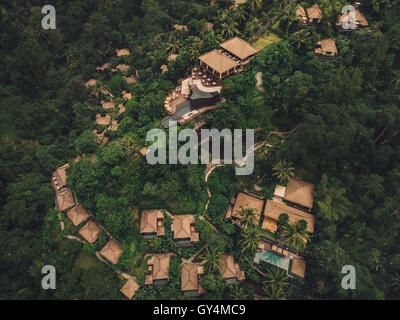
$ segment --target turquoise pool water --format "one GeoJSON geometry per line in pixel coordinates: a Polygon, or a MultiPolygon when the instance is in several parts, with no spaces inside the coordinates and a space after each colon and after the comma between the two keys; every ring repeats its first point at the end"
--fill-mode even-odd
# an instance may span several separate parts
{"type": "Polygon", "coordinates": [[[254,262],[258,263],[260,260],[265,262],[276,266],[287,271],[288,271],[290,262],[290,259],[285,257],[280,256],[276,254],[266,250],[262,250],[261,252],[257,252],[254,259],[254,262]]]}

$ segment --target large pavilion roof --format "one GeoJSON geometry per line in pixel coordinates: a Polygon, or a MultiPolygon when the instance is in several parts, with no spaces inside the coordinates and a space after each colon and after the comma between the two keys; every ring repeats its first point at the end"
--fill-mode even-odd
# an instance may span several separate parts
{"type": "Polygon", "coordinates": [[[243,60],[257,53],[259,51],[256,48],[246,41],[238,37],[235,37],[231,39],[224,42],[220,44],[220,48],[221,47],[243,60]]]}
{"type": "Polygon", "coordinates": [[[294,178],[290,178],[285,191],[284,199],[289,201],[311,209],[313,206],[313,192],[316,185],[294,178]]]}
{"type": "Polygon", "coordinates": [[[69,210],[68,209],[67,215],[68,217],[74,225],[75,226],[77,226],[84,221],[90,216],[86,209],[79,203],[77,205],[69,210]]]}
{"type": "Polygon", "coordinates": [[[119,257],[123,254],[123,252],[119,243],[113,239],[110,239],[108,242],[100,252],[101,255],[109,261],[115,265],[118,261],[119,257]]]}
{"type": "Polygon", "coordinates": [[[199,60],[206,64],[210,67],[216,71],[221,74],[233,68],[239,64],[235,61],[226,56],[216,49],[213,50],[199,57],[199,60]]]}
{"type": "Polygon", "coordinates": [[[86,240],[90,243],[92,243],[96,241],[98,237],[98,235],[102,230],[100,226],[98,224],[91,220],[90,220],[79,230],[79,234],[86,240]]]}
{"type": "Polygon", "coordinates": [[[120,292],[124,294],[128,299],[132,299],[136,292],[140,287],[138,283],[134,280],[133,279],[129,279],[120,290],[120,292]]]}

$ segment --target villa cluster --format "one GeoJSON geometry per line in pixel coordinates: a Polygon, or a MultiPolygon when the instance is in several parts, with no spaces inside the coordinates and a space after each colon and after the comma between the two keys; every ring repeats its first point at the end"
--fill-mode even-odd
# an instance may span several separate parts
{"type": "MultiPolygon", "coordinates": [[[[195,225],[196,220],[194,216],[189,214],[172,216],[172,221],[171,230],[177,247],[188,247],[199,241],[199,234],[196,230],[195,225]]],[[[168,284],[168,278],[170,262],[173,253],[156,253],[147,256],[147,272],[145,280],[146,285],[160,286],[168,284]]],[[[181,264],[181,291],[185,294],[191,296],[198,296],[205,293],[204,288],[200,285],[199,280],[204,273],[203,266],[199,263],[194,263],[186,261],[181,264]]],[[[163,211],[156,209],[152,210],[145,210],[141,211],[140,230],[144,240],[150,240],[158,237],[165,236],[164,217],[163,211]]],[[[232,255],[228,254],[223,254],[219,263],[219,268],[221,275],[225,280],[228,285],[233,284],[245,279],[244,273],[232,255]]]]}
{"type": "MultiPolygon", "coordinates": [[[[350,32],[350,31],[363,29],[368,27],[368,22],[359,9],[357,3],[353,4],[354,12],[346,12],[339,15],[336,24],[337,27],[340,32],[350,32]],[[353,19],[354,28],[349,28],[353,19]],[[345,24],[349,24],[348,27],[344,28],[345,24]]],[[[301,24],[305,26],[320,26],[323,18],[322,12],[318,5],[314,5],[306,9],[299,4],[296,7],[296,14],[301,24]]],[[[328,61],[334,61],[334,57],[338,52],[334,39],[329,38],[318,41],[318,42],[314,49],[315,57],[321,60],[328,61]]]]}
{"type": "MultiPolygon", "coordinates": [[[[273,199],[267,199],[266,201],[262,198],[256,195],[242,192],[238,194],[236,198],[232,198],[225,215],[225,219],[241,227],[242,209],[253,209],[255,213],[256,217],[255,225],[270,233],[276,233],[278,230],[278,222],[281,214],[287,214],[289,219],[289,223],[293,223],[300,220],[304,220],[307,224],[307,230],[310,234],[314,232],[315,216],[309,213],[313,206],[313,195],[314,185],[296,178],[291,178],[286,187],[279,185],[276,186],[273,199]]],[[[259,247],[259,251],[256,255],[255,260],[256,264],[261,260],[274,264],[272,257],[277,256],[287,260],[287,266],[286,270],[291,277],[289,266],[289,260],[296,259],[295,266],[301,265],[304,272],[293,272],[294,275],[303,278],[305,274],[305,268],[306,262],[296,253],[292,251],[282,243],[275,243],[271,241],[263,240],[259,247]],[[270,257],[264,260],[263,257],[270,257]],[[263,252],[268,250],[268,253],[263,252]]],[[[305,243],[308,240],[304,239],[305,243]]]]}
{"type": "MultiPolygon", "coordinates": [[[[97,241],[99,233],[103,231],[109,236],[109,240],[105,246],[99,252],[100,256],[109,263],[113,264],[117,264],[119,258],[123,252],[119,243],[113,238],[107,232],[99,223],[95,221],[93,217],[77,200],[70,189],[67,186],[67,176],[66,171],[69,166],[68,162],[54,171],[52,175],[52,185],[56,193],[55,196],[55,207],[58,212],[66,212],[66,215],[75,227],[80,227],[79,234],[86,241],[91,244],[97,241]]],[[[79,157],[74,161],[79,161],[79,157]]]]}

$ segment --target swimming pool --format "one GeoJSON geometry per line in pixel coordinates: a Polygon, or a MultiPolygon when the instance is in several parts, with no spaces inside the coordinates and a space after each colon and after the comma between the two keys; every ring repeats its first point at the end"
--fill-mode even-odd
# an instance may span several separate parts
{"type": "Polygon", "coordinates": [[[289,270],[290,260],[289,258],[283,257],[276,254],[272,252],[265,250],[260,251],[262,252],[257,252],[255,256],[254,261],[255,263],[259,263],[260,260],[265,262],[276,266],[287,271],[289,270]]]}

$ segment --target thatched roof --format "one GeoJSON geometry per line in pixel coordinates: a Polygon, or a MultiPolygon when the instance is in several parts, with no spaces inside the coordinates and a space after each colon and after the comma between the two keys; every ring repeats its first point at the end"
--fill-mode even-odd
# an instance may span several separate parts
{"type": "Polygon", "coordinates": [[[124,72],[125,72],[130,69],[130,66],[125,64],[118,64],[116,68],[121,71],[124,72]]]}
{"type": "Polygon", "coordinates": [[[100,71],[104,71],[105,69],[109,68],[110,64],[111,63],[106,63],[101,66],[96,67],[96,70],[100,71]]]}
{"type": "Polygon", "coordinates": [[[313,198],[314,200],[313,192],[316,185],[294,178],[290,178],[285,191],[284,199],[293,203],[295,203],[311,209],[313,206],[313,198]]]}
{"type": "Polygon", "coordinates": [[[307,8],[307,14],[310,19],[322,19],[322,12],[318,6],[316,4],[309,8],[307,8]]]}
{"type": "Polygon", "coordinates": [[[293,257],[292,262],[291,268],[290,272],[295,275],[300,276],[298,277],[304,278],[305,276],[306,265],[306,261],[304,259],[296,257],[293,257]]]}
{"type": "Polygon", "coordinates": [[[107,142],[108,141],[108,137],[105,137],[103,133],[100,133],[95,130],[91,130],[93,131],[91,132],[95,134],[95,140],[98,144],[102,144],[107,142]]]}
{"type": "Polygon", "coordinates": [[[98,238],[98,234],[102,231],[101,227],[95,222],[93,220],[89,220],[79,231],[79,233],[86,241],[90,243],[94,243],[97,239],[98,238]]]}
{"type": "Polygon", "coordinates": [[[121,93],[123,97],[123,99],[128,100],[132,99],[132,94],[127,92],[126,92],[124,89],[121,93]]]}
{"type": "Polygon", "coordinates": [[[119,243],[113,239],[110,239],[108,242],[100,252],[100,254],[110,262],[114,264],[118,262],[119,257],[123,254],[123,252],[119,243]]]}
{"type": "Polygon", "coordinates": [[[84,221],[88,219],[90,215],[89,214],[85,208],[79,203],[77,205],[69,210],[68,209],[67,215],[69,219],[70,219],[74,226],[77,226],[84,221]]]}
{"type": "Polygon", "coordinates": [[[144,147],[140,149],[139,152],[140,152],[142,156],[146,156],[146,155],[148,152],[149,151],[147,147],[144,147]]]}
{"type": "Polygon", "coordinates": [[[96,123],[100,125],[109,125],[111,120],[111,116],[109,115],[104,116],[104,117],[100,114],[96,114],[96,123]]]}
{"type": "Polygon", "coordinates": [[[231,39],[224,42],[220,44],[220,48],[221,47],[230,52],[241,59],[242,60],[246,59],[251,56],[257,53],[259,49],[257,49],[249,43],[242,39],[238,37],[235,37],[231,39]]]}
{"type": "MultiPolygon", "coordinates": [[[[285,204],[284,203],[271,200],[267,200],[264,212],[264,220],[269,219],[273,220],[277,222],[279,219],[280,214],[285,213],[289,216],[289,221],[292,223],[299,220],[305,220],[307,223],[307,230],[312,233],[314,232],[315,216],[292,207],[285,204]]],[[[262,229],[269,229],[263,223],[262,229]]],[[[264,222],[267,223],[269,222],[264,222]]]]}
{"type": "Polygon", "coordinates": [[[212,31],[213,29],[214,24],[210,22],[207,22],[205,30],[206,29],[208,31],[212,31]]]}
{"type": "Polygon", "coordinates": [[[198,264],[188,263],[190,264],[182,264],[181,269],[181,291],[198,291],[199,289],[198,272],[198,268],[199,268],[198,264]]]}
{"type": "Polygon", "coordinates": [[[304,7],[299,4],[296,7],[296,14],[298,17],[304,19],[302,18],[307,18],[306,12],[304,8],[304,7]]]}
{"type": "Polygon", "coordinates": [[[132,299],[134,296],[136,292],[140,287],[138,283],[134,280],[133,279],[129,279],[120,290],[120,292],[124,294],[128,299],[132,299]]]}
{"type": "Polygon", "coordinates": [[[321,46],[321,48],[317,48],[316,50],[317,54],[318,52],[323,53],[330,52],[335,54],[338,52],[336,47],[335,42],[333,39],[326,39],[319,41],[317,44],[321,46]]]}
{"type": "Polygon", "coordinates": [[[238,65],[238,62],[235,61],[226,56],[216,49],[213,50],[199,57],[199,60],[206,64],[210,67],[216,71],[221,74],[228,71],[238,65]]]}
{"type": "Polygon", "coordinates": [[[117,120],[112,120],[110,127],[109,126],[110,131],[117,131],[119,125],[117,120]]]}
{"type": "Polygon", "coordinates": [[[75,199],[71,190],[67,188],[64,188],[64,189],[56,193],[56,206],[59,211],[65,211],[69,209],[75,205],[75,199]]]}
{"type": "Polygon", "coordinates": [[[130,77],[123,76],[123,77],[128,84],[135,84],[137,82],[137,78],[135,76],[131,75],[130,77]]]}
{"type": "Polygon", "coordinates": [[[160,70],[162,70],[162,74],[163,73],[168,71],[168,66],[164,64],[162,66],[161,64],[160,70]]]}
{"type": "Polygon", "coordinates": [[[126,109],[124,105],[123,104],[119,104],[118,107],[118,115],[119,115],[124,112],[125,112],[126,109]]]}
{"type": "Polygon", "coordinates": [[[173,218],[173,225],[174,239],[183,239],[190,238],[192,239],[195,235],[193,234],[199,234],[191,230],[191,225],[196,223],[195,218],[191,215],[187,214],[185,215],[175,215],[173,218]]]}
{"type": "Polygon", "coordinates": [[[104,109],[113,109],[115,107],[116,103],[116,101],[109,101],[101,100],[100,103],[104,109]]]}
{"type": "Polygon", "coordinates": [[[188,31],[188,27],[185,25],[183,25],[175,24],[174,27],[175,30],[183,30],[188,31]]]}
{"type": "MultiPolygon", "coordinates": [[[[147,264],[153,266],[151,277],[151,283],[155,280],[161,280],[168,279],[169,268],[170,264],[170,260],[171,254],[169,253],[161,253],[157,254],[153,254],[149,260],[148,260],[147,264]]],[[[148,280],[148,284],[150,284],[149,282],[148,280]]]]}
{"type": "Polygon", "coordinates": [[[163,213],[159,210],[143,210],[141,213],[140,229],[140,233],[153,233],[157,232],[157,219],[164,219],[164,217],[163,213]]]}
{"type": "Polygon", "coordinates": [[[168,61],[172,61],[175,60],[178,55],[178,54],[171,53],[168,57],[167,59],[168,61]]]}
{"type": "Polygon", "coordinates": [[[53,176],[52,180],[54,180],[52,182],[55,189],[57,191],[61,189],[67,185],[67,177],[66,170],[69,166],[69,163],[67,163],[62,166],[58,168],[54,171],[52,176],[53,176]]]}
{"type": "Polygon", "coordinates": [[[239,265],[235,263],[234,256],[230,254],[224,253],[221,257],[219,264],[219,268],[221,275],[222,278],[227,279],[232,278],[236,278],[239,280],[243,280],[244,278],[244,274],[242,270],[241,272],[239,265]]]}
{"type": "Polygon", "coordinates": [[[97,82],[97,80],[95,79],[89,79],[85,84],[86,87],[88,88],[92,86],[95,86],[97,82]]]}
{"type": "Polygon", "coordinates": [[[241,209],[243,208],[247,208],[254,209],[257,219],[257,224],[259,222],[263,208],[264,204],[264,200],[259,199],[249,195],[243,193],[239,193],[237,197],[232,211],[231,211],[229,217],[227,214],[227,218],[235,218],[239,219],[242,217],[240,213],[241,209]]]}
{"type": "MultiPolygon", "coordinates": [[[[366,27],[369,25],[368,22],[364,16],[357,7],[355,10],[355,20],[356,26],[359,26],[366,27]]],[[[338,20],[336,24],[341,27],[343,19],[350,13],[345,13],[343,14],[338,16],[338,20]]]]}
{"type": "Polygon", "coordinates": [[[126,49],[116,49],[115,51],[118,57],[119,56],[126,56],[131,54],[130,50],[125,48],[126,49]]]}

